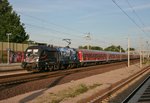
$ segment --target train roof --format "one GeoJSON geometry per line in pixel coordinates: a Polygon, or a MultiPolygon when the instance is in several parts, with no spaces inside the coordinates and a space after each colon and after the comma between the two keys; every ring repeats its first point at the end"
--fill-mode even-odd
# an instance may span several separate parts
{"type": "Polygon", "coordinates": [[[98,50],[94,50],[82,49],[78,49],[76,50],[81,51],[94,52],[104,52],[106,51],[98,50]]]}
{"type": "Polygon", "coordinates": [[[115,54],[126,54],[128,53],[122,52],[117,52],[107,51],[108,53],[115,54]]]}
{"type": "Polygon", "coordinates": [[[41,46],[30,46],[26,49],[38,49],[42,51],[43,50],[53,51],[57,51],[57,49],[52,47],[50,47],[43,45],[39,45],[41,46]]]}
{"type": "Polygon", "coordinates": [[[116,52],[108,51],[96,50],[92,50],[82,49],[78,49],[78,51],[89,52],[99,52],[112,54],[128,54],[124,52],[116,52]]]}

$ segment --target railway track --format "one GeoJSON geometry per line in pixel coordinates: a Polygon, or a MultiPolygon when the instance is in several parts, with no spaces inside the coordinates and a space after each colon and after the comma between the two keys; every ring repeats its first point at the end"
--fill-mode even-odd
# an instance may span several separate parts
{"type": "Polygon", "coordinates": [[[27,71],[22,69],[16,69],[14,70],[4,71],[0,71],[0,78],[2,78],[6,76],[16,75],[24,73],[27,73],[27,71]]]}
{"type": "Polygon", "coordinates": [[[36,73],[26,73],[16,74],[1,76],[0,81],[0,87],[4,86],[6,87],[11,85],[15,85],[15,84],[27,82],[31,81],[36,80],[47,78],[49,78],[61,76],[67,75],[73,73],[88,71],[94,70],[95,69],[104,68],[108,66],[118,65],[119,64],[123,64],[127,62],[125,61],[126,62],[121,62],[108,64],[98,65],[96,66],[84,67],[76,69],[61,70],[57,71],[50,72],[36,73]],[[92,68],[94,69],[91,69],[92,68]]]}
{"type": "Polygon", "coordinates": [[[6,73],[9,72],[7,73],[11,72],[24,71],[26,70],[22,69],[7,69],[9,70],[5,69],[7,70],[0,70],[0,73],[6,73]]]}
{"type": "Polygon", "coordinates": [[[122,103],[150,103],[150,75],[135,89],[122,103]]]}
{"type": "MultiPolygon", "coordinates": [[[[49,87],[50,87],[61,84],[72,81],[73,80],[79,79],[90,76],[106,72],[113,70],[123,68],[121,67],[126,67],[127,62],[119,62],[117,63],[113,63],[109,64],[99,65],[87,67],[74,69],[62,70],[50,72],[36,73],[21,74],[5,76],[2,78],[0,80],[0,100],[4,99],[17,95],[22,94],[27,92],[49,87]],[[30,88],[25,88],[27,87],[32,87],[30,88]]],[[[137,61],[132,61],[132,64],[137,63],[137,61]]]]}
{"type": "MultiPolygon", "coordinates": [[[[1,76],[0,81],[0,87],[4,86],[6,87],[11,85],[15,85],[15,84],[27,82],[31,81],[36,80],[47,78],[49,78],[61,76],[67,75],[73,73],[88,71],[101,68],[105,68],[107,66],[111,66],[115,65],[122,64],[126,63],[126,61],[124,62],[120,62],[108,64],[98,65],[96,66],[84,67],[76,69],[61,70],[57,71],[50,72],[36,73],[25,73],[17,74],[7,75],[1,76]],[[94,69],[91,69],[92,68],[94,69]]],[[[135,60],[134,63],[136,62],[135,60]]]]}
{"type": "MultiPolygon", "coordinates": [[[[113,93],[114,94],[125,86],[129,84],[129,83],[133,81],[137,78],[141,76],[143,74],[147,72],[149,69],[150,71],[150,66],[149,66],[147,67],[146,67],[140,71],[136,74],[132,75],[129,77],[121,81],[111,85],[111,89],[107,90],[109,89],[104,90],[105,92],[101,94],[101,93],[96,95],[95,97],[91,99],[91,98],[89,99],[88,97],[86,100],[82,100],[82,102],[84,101],[85,103],[85,101],[89,103],[98,103],[102,102],[103,103],[107,102],[114,103],[119,103],[123,102],[121,103],[135,103],[133,102],[128,102],[129,98],[131,98],[132,95],[133,97],[134,92],[130,94],[128,98],[127,98],[123,101],[121,101],[121,102],[117,99],[116,100],[113,98],[112,97],[113,93]]],[[[142,78],[142,82],[144,77],[145,78],[150,75],[149,71],[143,78],[141,77],[142,78]]],[[[120,96],[118,98],[122,95],[121,93],[120,96]]],[[[144,100],[143,98],[141,101],[144,100]]],[[[140,85],[139,87],[141,87],[140,85]]],[[[136,89],[135,91],[137,91],[136,89]]],[[[139,103],[141,103],[140,101],[139,103]]],[[[147,101],[146,103],[148,103],[147,101]]]]}
{"type": "Polygon", "coordinates": [[[18,72],[26,71],[21,68],[21,64],[19,63],[16,64],[0,64],[0,76],[4,76],[2,75],[11,73],[18,72]]]}

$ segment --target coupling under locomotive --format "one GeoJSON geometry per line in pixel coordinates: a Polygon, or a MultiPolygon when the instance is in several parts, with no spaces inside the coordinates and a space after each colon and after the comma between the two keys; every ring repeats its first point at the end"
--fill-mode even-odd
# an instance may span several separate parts
{"type": "Polygon", "coordinates": [[[22,67],[27,70],[30,71],[42,71],[57,70],[62,68],[73,67],[77,65],[78,63],[77,51],[75,49],[71,48],[64,47],[66,48],[56,47],[40,46],[31,46],[27,48],[25,52],[24,58],[24,62],[22,62],[22,67]]]}

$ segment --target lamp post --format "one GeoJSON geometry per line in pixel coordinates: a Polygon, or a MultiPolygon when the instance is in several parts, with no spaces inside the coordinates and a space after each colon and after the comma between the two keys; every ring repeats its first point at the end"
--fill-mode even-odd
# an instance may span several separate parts
{"type": "Polygon", "coordinates": [[[128,67],[130,67],[130,40],[128,36],[128,67]]]}
{"type": "Polygon", "coordinates": [[[10,63],[9,60],[10,49],[9,46],[9,37],[11,34],[12,33],[7,33],[8,39],[7,37],[8,41],[7,39],[8,43],[8,47],[7,52],[7,63],[9,64],[10,63]]]}
{"type": "Polygon", "coordinates": [[[141,37],[139,41],[141,42],[139,42],[140,44],[139,43],[140,49],[140,67],[141,69],[143,65],[142,64],[142,42],[141,37]]]}
{"type": "Polygon", "coordinates": [[[147,53],[147,60],[149,60],[149,43],[150,42],[146,41],[147,45],[147,51],[146,49],[147,53]]]}
{"type": "MultiPolygon", "coordinates": [[[[91,40],[90,31],[89,33],[87,33],[86,37],[85,35],[86,40],[91,40]]],[[[89,50],[90,49],[90,45],[87,45],[87,49],[89,50]]]]}

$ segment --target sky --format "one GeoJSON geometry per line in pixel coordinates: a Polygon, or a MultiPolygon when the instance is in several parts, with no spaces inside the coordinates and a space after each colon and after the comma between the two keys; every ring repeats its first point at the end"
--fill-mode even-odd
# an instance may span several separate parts
{"type": "Polygon", "coordinates": [[[38,42],[51,44],[59,46],[65,46],[68,44],[62,39],[71,39],[71,45],[69,46],[76,48],[81,45],[83,46],[87,45],[98,46],[105,48],[111,45],[120,45],[126,49],[128,44],[128,37],[130,40],[130,46],[138,49],[141,42],[145,49],[148,45],[150,37],[150,0],[8,0],[12,6],[14,11],[16,11],[18,15],[20,15],[21,22],[25,24],[25,28],[26,32],[30,35],[30,39],[38,42]],[[91,38],[86,38],[88,34],[91,38]]]}

